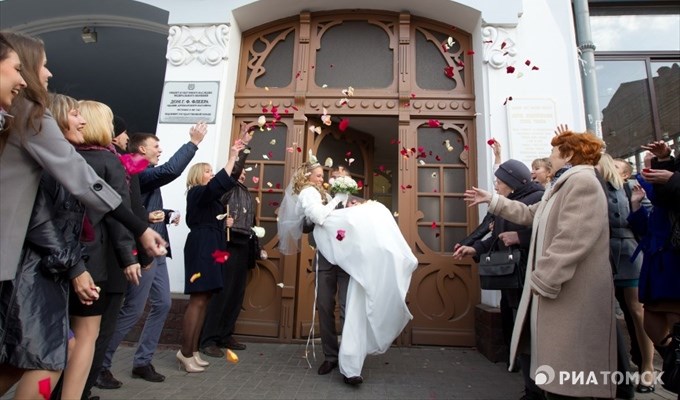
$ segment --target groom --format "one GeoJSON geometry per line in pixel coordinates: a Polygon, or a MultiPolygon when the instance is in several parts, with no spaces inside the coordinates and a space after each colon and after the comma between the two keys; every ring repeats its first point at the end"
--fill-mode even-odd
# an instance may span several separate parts
{"type": "MultiPolygon", "coordinates": [[[[319,315],[319,323],[321,334],[322,347],[325,359],[318,370],[318,375],[326,375],[338,366],[338,359],[339,347],[335,321],[335,299],[337,294],[340,311],[341,326],[344,322],[346,299],[349,280],[349,275],[340,267],[329,262],[318,250],[316,253],[314,265],[318,262],[318,269],[317,308],[319,315]]],[[[343,165],[339,165],[330,170],[331,178],[337,178],[341,176],[349,176],[349,172],[343,165]]],[[[364,382],[361,376],[344,378],[345,383],[355,385],[364,382]]],[[[314,225],[306,221],[304,233],[310,233],[313,229],[314,225]]],[[[337,208],[343,207],[341,202],[337,208]]],[[[310,242],[314,237],[310,235],[310,242]]]]}

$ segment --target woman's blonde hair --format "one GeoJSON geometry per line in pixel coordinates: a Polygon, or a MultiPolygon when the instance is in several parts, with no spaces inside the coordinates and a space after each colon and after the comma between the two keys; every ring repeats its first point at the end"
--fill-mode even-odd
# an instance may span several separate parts
{"type": "Polygon", "coordinates": [[[325,199],[325,195],[326,191],[324,187],[315,185],[310,182],[309,178],[311,175],[313,170],[317,168],[322,168],[321,164],[317,162],[312,162],[314,163],[308,161],[299,167],[294,174],[292,179],[293,183],[293,192],[298,195],[303,189],[309,186],[313,186],[319,190],[322,195],[322,199],[325,199]]]}
{"type": "Polygon", "coordinates": [[[603,153],[600,158],[598,165],[600,166],[602,175],[604,179],[612,185],[617,190],[622,188],[624,184],[623,179],[618,172],[614,163],[612,156],[606,153],[603,153]]]}
{"type": "Polygon", "coordinates": [[[87,100],[81,100],[79,109],[82,116],[87,122],[83,129],[84,143],[90,145],[97,145],[105,147],[109,146],[112,142],[113,128],[113,111],[106,105],[97,101],[87,100]]]}
{"type": "Polygon", "coordinates": [[[187,191],[193,187],[202,185],[202,177],[206,167],[210,168],[211,166],[209,163],[201,162],[195,164],[191,166],[188,172],[186,184],[186,189],[187,191]]]}
{"type": "Polygon", "coordinates": [[[69,129],[69,113],[73,110],[79,110],[80,106],[77,100],[69,96],[61,94],[50,93],[48,97],[48,106],[56,122],[62,133],[66,133],[69,129]]]}
{"type": "Polygon", "coordinates": [[[551,163],[549,158],[545,157],[546,158],[538,158],[534,160],[533,161],[531,165],[532,169],[543,167],[550,173],[552,168],[551,163]]]}

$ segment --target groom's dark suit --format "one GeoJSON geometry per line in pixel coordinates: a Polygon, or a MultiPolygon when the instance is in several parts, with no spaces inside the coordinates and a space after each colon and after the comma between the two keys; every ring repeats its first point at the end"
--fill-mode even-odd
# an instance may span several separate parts
{"type": "MultiPolygon", "coordinates": [[[[338,361],[339,346],[335,322],[335,316],[336,294],[337,294],[340,311],[340,316],[341,324],[344,324],[346,299],[349,280],[349,275],[340,267],[330,263],[317,249],[313,263],[315,267],[318,261],[318,271],[317,308],[319,315],[319,321],[323,352],[325,357],[325,361],[337,363],[338,361]]],[[[305,220],[304,233],[311,233],[314,226],[311,222],[305,220]]],[[[315,245],[313,235],[309,235],[309,242],[315,245]]],[[[338,208],[343,208],[342,204],[338,204],[338,208]]]]}

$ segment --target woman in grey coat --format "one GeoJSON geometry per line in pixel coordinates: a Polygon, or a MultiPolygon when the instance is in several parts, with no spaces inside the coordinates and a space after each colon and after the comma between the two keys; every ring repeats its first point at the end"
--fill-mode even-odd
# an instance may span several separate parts
{"type": "Polygon", "coordinates": [[[646,393],[654,391],[653,378],[653,354],[654,350],[652,342],[644,331],[643,318],[643,308],[638,299],[638,285],[642,261],[642,257],[635,257],[632,262],[631,259],[638,245],[637,241],[627,219],[631,211],[628,196],[624,188],[625,182],[618,172],[611,156],[605,153],[601,157],[597,167],[606,182],[606,192],[608,196],[608,209],[610,233],[610,259],[615,272],[614,279],[615,287],[623,289],[626,305],[632,318],[641,356],[638,367],[641,378],[636,390],[641,393],[646,393]]]}
{"type": "Polygon", "coordinates": [[[100,221],[104,214],[109,213],[139,237],[146,251],[156,255],[165,254],[165,241],[127,208],[121,204],[121,197],[85,163],[82,157],[78,155],[72,145],[67,142],[46,106],[47,102],[47,82],[52,75],[46,66],[44,44],[39,39],[10,32],[2,33],[16,51],[22,63],[22,73],[27,85],[13,102],[8,112],[15,117],[8,134],[3,136],[0,145],[0,214],[2,221],[0,228],[0,281],[14,279],[31,212],[42,172],[46,171],[88,208],[88,215],[93,222],[100,221]]]}

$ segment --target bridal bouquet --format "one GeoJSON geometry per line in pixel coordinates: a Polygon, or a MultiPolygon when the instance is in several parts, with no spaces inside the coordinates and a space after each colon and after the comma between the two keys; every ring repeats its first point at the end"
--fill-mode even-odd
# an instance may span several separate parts
{"type": "Polygon", "coordinates": [[[331,193],[334,194],[342,193],[347,194],[355,194],[359,191],[357,182],[352,179],[351,177],[347,176],[342,176],[334,179],[331,183],[331,193]]]}

